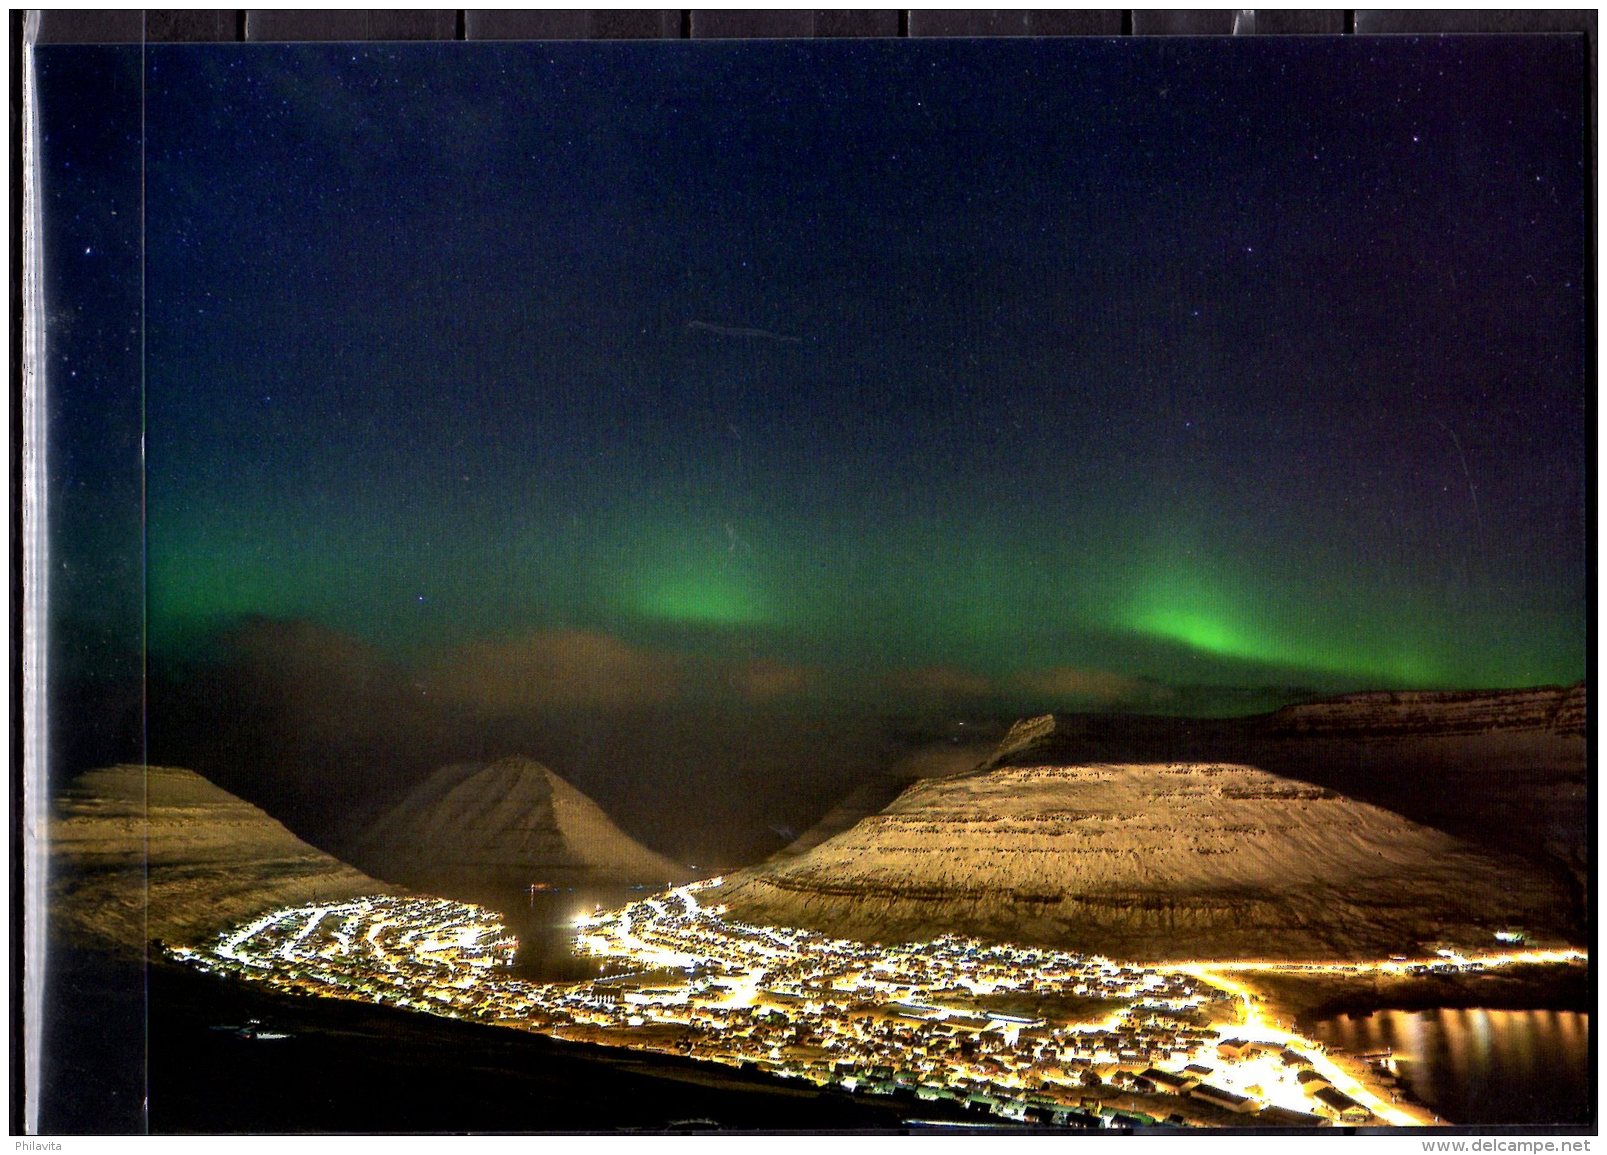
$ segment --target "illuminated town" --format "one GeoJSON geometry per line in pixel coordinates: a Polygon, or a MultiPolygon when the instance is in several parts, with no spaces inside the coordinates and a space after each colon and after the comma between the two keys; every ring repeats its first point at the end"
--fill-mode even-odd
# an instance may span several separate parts
{"type": "Polygon", "coordinates": [[[954,937],[891,946],[834,939],[809,931],[736,922],[713,899],[721,878],[673,889],[613,911],[576,914],[575,950],[599,962],[595,980],[551,984],[514,976],[511,968],[518,945],[492,910],[439,898],[380,896],[275,910],[228,932],[206,948],[171,947],[170,955],[210,972],[252,979],[306,994],[355,999],[582,1041],[691,1057],[856,1092],[908,1097],[915,1115],[922,1101],[943,1100],[990,1123],[1080,1126],[1414,1126],[1440,1122],[1429,1110],[1402,1098],[1385,1062],[1332,1053],[1265,1014],[1250,977],[1259,970],[1338,972],[1485,969],[1516,962],[1564,962],[1584,957],[1577,951],[1522,951],[1363,963],[1174,963],[1145,966],[1053,950],[990,944],[954,937]]]}

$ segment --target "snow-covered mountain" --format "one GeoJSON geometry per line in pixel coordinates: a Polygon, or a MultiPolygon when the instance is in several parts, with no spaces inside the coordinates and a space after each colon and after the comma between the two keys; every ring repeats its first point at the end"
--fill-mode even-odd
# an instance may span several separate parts
{"type": "Polygon", "coordinates": [[[1566,935],[1569,897],[1564,883],[1518,858],[1491,851],[1327,789],[1241,765],[1180,763],[1054,765],[1034,763],[915,783],[881,813],[797,856],[737,872],[722,889],[722,900],[744,919],[810,926],[850,937],[886,941],[959,933],[1006,941],[1045,944],[1139,960],[1218,958],[1375,958],[1446,942],[1488,947],[1494,931],[1514,924],[1542,937],[1566,935]]]}
{"type": "Polygon", "coordinates": [[[378,820],[349,849],[348,856],[375,875],[408,887],[456,897],[522,889],[534,884],[557,885],[609,881],[657,884],[686,879],[687,870],[645,847],[618,828],[593,801],[541,763],[514,756],[491,764],[457,764],[439,769],[378,820]]]}
{"type": "Polygon", "coordinates": [[[269,815],[186,769],[122,765],[92,771],[77,778],[56,802],[48,830],[50,895],[46,913],[51,933],[80,944],[126,953],[142,953],[150,941],[192,942],[276,906],[396,891],[297,838],[269,815]]]}

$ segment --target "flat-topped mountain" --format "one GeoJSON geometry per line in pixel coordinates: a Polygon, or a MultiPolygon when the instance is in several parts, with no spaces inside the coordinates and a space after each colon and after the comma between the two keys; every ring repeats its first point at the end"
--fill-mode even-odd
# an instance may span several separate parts
{"type": "Polygon", "coordinates": [[[722,899],[742,918],[810,927],[873,941],[928,938],[945,932],[1062,947],[1146,961],[1210,958],[1376,958],[1444,941],[1486,947],[1495,930],[1514,924],[1541,936],[1564,933],[1568,906],[1566,887],[1540,870],[1327,789],[1242,765],[1162,764],[1018,765],[917,783],[883,811],[801,855],[736,873],[722,888],[722,899]]]}
{"type": "Polygon", "coordinates": [[[441,768],[384,815],[349,850],[351,858],[377,875],[402,885],[454,897],[472,897],[524,889],[530,886],[606,882],[663,884],[688,878],[687,870],[643,846],[619,829],[593,801],[542,764],[515,756],[490,764],[462,764],[441,768]]]}
{"type": "Polygon", "coordinates": [[[1285,707],[1259,720],[1268,734],[1370,737],[1377,739],[1526,732],[1580,738],[1585,730],[1587,698],[1584,682],[1570,687],[1496,691],[1461,691],[1367,692],[1285,707]]]}
{"type": "Polygon", "coordinates": [[[884,776],[856,786],[811,826],[770,857],[780,860],[797,857],[850,828],[860,821],[880,811],[894,800],[910,784],[910,780],[884,776]]]}
{"type": "Polygon", "coordinates": [[[1116,714],[1048,714],[1015,723],[984,766],[1084,756],[1097,745],[1157,751],[1167,746],[1179,752],[1204,746],[1241,751],[1316,742],[1364,745],[1387,755],[1434,749],[1432,743],[1456,742],[1455,749],[1477,748],[1503,757],[1582,758],[1588,700],[1586,685],[1516,690],[1375,692],[1357,693],[1283,707],[1271,713],[1233,718],[1202,718],[1116,714]]]}
{"type": "Polygon", "coordinates": [[[47,912],[51,933],[73,943],[124,953],[141,953],[152,939],[191,943],[269,908],[321,900],[396,891],[300,840],[269,815],[186,769],[122,765],[82,774],[57,800],[49,827],[50,895],[47,912]]]}
{"type": "Polygon", "coordinates": [[[1586,736],[1588,686],[1503,691],[1362,693],[1296,705],[1262,715],[1223,719],[1104,714],[1057,714],[1019,721],[983,766],[1101,762],[1235,762],[1324,786],[1485,846],[1500,848],[1568,874],[1574,887],[1573,918],[1580,925],[1590,904],[1586,889],[1590,866],[1586,736]]]}
{"type": "Polygon", "coordinates": [[[993,744],[985,741],[960,742],[956,737],[945,741],[927,742],[912,749],[886,767],[883,771],[856,784],[811,825],[770,857],[781,859],[794,857],[846,830],[862,819],[880,812],[910,785],[921,779],[970,772],[994,750],[993,744]]]}

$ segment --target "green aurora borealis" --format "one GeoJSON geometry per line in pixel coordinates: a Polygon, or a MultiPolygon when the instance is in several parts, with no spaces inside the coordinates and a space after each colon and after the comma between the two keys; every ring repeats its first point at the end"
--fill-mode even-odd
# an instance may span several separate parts
{"type": "Polygon", "coordinates": [[[1010,540],[952,555],[905,540],[855,544],[854,586],[835,584],[801,532],[763,535],[761,548],[719,526],[680,532],[659,525],[619,526],[606,547],[531,530],[523,541],[481,547],[477,557],[497,559],[466,574],[451,569],[446,555],[409,536],[245,520],[194,528],[196,545],[156,552],[149,576],[154,646],[183,646],[243,615],[305,617],[376,640],[400,653],[530,628],[577,625],[648,643],[669,635],[680,648],[737,649],[804,661],[852,654],[851,667],[949,664],[993,677],[1036,667],[1114,668],[1165,682],[1445,688],[1565,682],[1583,668],[1583,634],[1524,627],[1451,576],[1445,587],[1459,596],[1437,601],[1401,581],[1367,588],[1350,573],[1309,572],[1285,579],[1251,557],[1141,557],[1143,551],[1111,539],[1069,564],[1039,542],[1010,540]],[[1480,629],[1510,642],[1483,649],[1471,644],[1480,629]],[[374,556],[388,558],[380,583],[390,596],[375,596],[374,556]]]}
{"type": "MultiPolygon", "coordinates": [[[[145,146],[109,167],[131,136],[83,140],[80,214],[58,217],[56,282],[83,287],[81,316],[135,309],[139,249],[112,241],[146,174],[145,322],[137,393],[145,437],[144,473],[90,439],[64,447],[63,548],[107,540],[110,478],[144,494],[144,635],[157,662],[202,656],[242,617],[308,619],[410,662],[486,639],[582,630],[652,652],[770,662],[811,676],[771,682],[853,697],[904,671],[940,670],[950,686],[1121,685],[1153,687],[1470,688],[1574,682],[1586,674],[1588,329],[1579,58],[1572,42],[1272,43],[1072,42],[646,46],[279,47],[243,54],[153,46],[122,87],[145,92],[145,146]]],[[[65,374],[110,364],[83,327],[57,335],[62,405],[112,412],[65,374]]],[[[87,621],[120,613],[79,568],[64,570],[60,611],[87,621]]],[[[84,81],[65,54],[43,76],[61,94],[84,81]]]]}

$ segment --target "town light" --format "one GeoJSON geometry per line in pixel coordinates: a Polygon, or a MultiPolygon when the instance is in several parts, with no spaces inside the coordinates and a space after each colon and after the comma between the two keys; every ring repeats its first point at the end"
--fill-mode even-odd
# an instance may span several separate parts
{"type": "MultiPolygon", "coordinates": [[[[542,983],[515,977],[502,967],[517,945],[491,911],[450,900],[384,896],[273,911],[220,936],[210,948],[169,947],[171,957],[211,971],[313,994],[369,1001],[595,1042],[615,1042],[611,1032],[638,1025],[657,1028],[616,1038],[623,1045],[727,1063],[753,1062],[776,1074],[882,1094],[917,1088],[921,1098],[948,1098],[1006,1119],[1063,1114],[1101,1083],[1182,1101],[1189,1098],[1243,1115],[1280,1107],[1310,1120],[1315,1110],[1349,1121],[1418,1125],[1430,1119],[1392,1102],[1369,1070],[1351,1070],[1265,1011],[1251,977],[1258,972],[1317,971],[1361,975],[1401,963],[1244,961],[1141,964],[1039,948],[990,944],[956,936],[886,945],[837,939],[799,929],[744,923],[696,901],[697,884],[608,911],[574,913],[576,952],[599,959],[597,975],[577,982],[542,983]],[[1046,991],[1094,997],[1099,1010],[1063,1019],[1039,1009],[1020,1015],[983,1001],[1000,996],[1039,998],[1046,991]],[[1243,1010],[1229,1026],[1187,1025],[1179,1012],[1227,1002],[1243,1010]],[[606,979],[609,968],[639,972],[631,978],[606,979]]],[[[1417,964],[1459,970],[1513,961],[1575,963],[1583,952],[1530,950],[1465,959],[1454,952],[1417,964]]]]}

